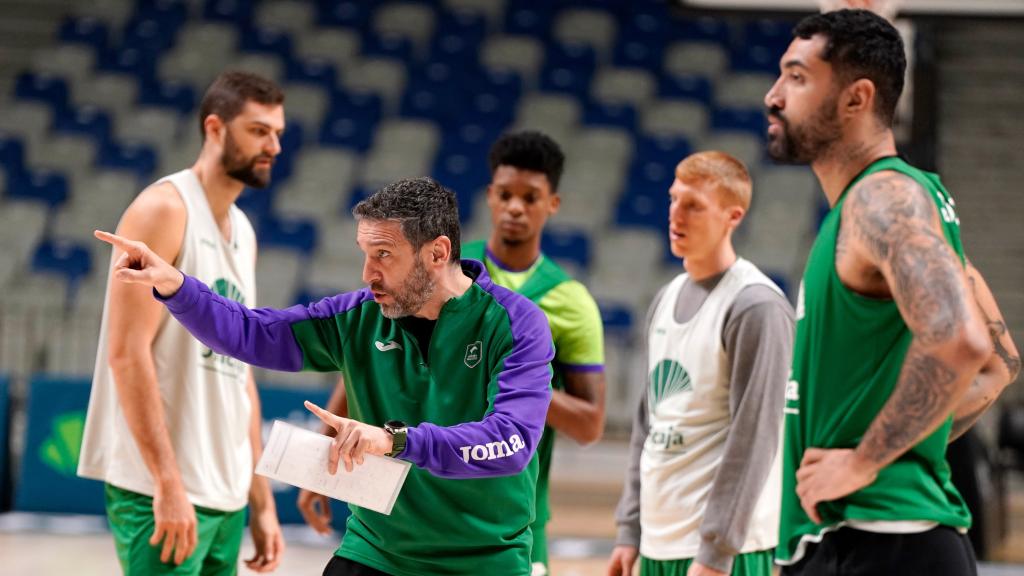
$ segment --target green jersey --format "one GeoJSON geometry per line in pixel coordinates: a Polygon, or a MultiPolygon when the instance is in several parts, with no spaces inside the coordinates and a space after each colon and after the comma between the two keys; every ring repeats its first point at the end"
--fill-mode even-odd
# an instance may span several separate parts
{"type": "MultiPolygon", "coordinates": [[[[890,396],[898,380],[912,336],[894,301],[866,298],[844,287],[835,269],[835,250],[846,190],[825,218],[807,261],[799,297],[791,380],[786,387],[783,496],[777,561],[783,565],[798,562],[807,543],[849,521],[927,521],[955,527],[969,527],[971,515],[951,481],[945,454],[952,418],[892,463],[881,470],[872,484],[841,499],[817,505],[824,523],[816,526],[803,511],[796,490],[796,473],[806,448],[855,448],[890,396]]],[[[910,177],[927,190],[939,210],[945,239],[963,261],[963,253],[954,204],[937,175],[914,168],[899,158],[889,157],[872,163],[847,187],[847,191],[863,177],[881,171],[894,171],[910,177]]]]}
{"type": "MultiPolygon", "coordinates": [[[[536,303],[547,317],[554,341],[555,351],[553,388],[563,389],[564,375],[568,372],[598,372],[604,369],[603,326],[597,304],[584,285],[573,279],[560,267],[542,253],[528,269],[516,271],[505,268],[487,249],[484,240],[463,244],[462,257],[483,261],[492,280],[497,284],[515,291],[536,303]]],[[[537,486],[537,514],[535,530],[550,519],[549,489],[549,473],[556,431],[547,426],[538,448],[540,467],[537,486]]]]}

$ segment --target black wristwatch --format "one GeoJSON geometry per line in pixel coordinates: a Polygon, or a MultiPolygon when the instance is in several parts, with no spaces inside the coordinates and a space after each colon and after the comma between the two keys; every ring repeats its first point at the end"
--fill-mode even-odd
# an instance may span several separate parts
{"type": "Polygon", "coordinates": [[[384,430],[391,434],[393,439],[393,446],[391,451],[385,456],[394,457],[403,452],[406,446],[407,440],[407,426],[404,422],[396,420],[392,420],[385,423],[384,430]]]}

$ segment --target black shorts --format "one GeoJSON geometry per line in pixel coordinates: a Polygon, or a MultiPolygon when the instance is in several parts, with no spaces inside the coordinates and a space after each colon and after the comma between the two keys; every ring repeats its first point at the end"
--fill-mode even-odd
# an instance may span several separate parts
{"type": "Polygon", "coordinates": [[[323,576],[390,576],[387,574],[378,570],[339,556],[333,556],[323,572],[323,576]]]}
{"type": "Polygon", "coordinates": [[[820,543],[809,545],[803,558],[795,565],[783,567],[782,576],[977,576],[977,567],[973,549],[967,536],[950,527],[940,526],[926,532],[909,534],[882,534],[845,527],[825,535],[820,543]]]}

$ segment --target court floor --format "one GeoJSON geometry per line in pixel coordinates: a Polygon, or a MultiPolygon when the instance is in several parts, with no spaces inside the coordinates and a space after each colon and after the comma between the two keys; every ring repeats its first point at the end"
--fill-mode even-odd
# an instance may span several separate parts
{"type": "MultiPolygon", "coordinates": [[[[553,518],[549,528],[552,576],[603,576],[615,536],[614,509],[620,492],[625,460],[625,446],[605,442],[585,450],[563,444],[556,451],[552,476],[553,518]]],[[[80,576],[110,576],[120,573],[111,536],[105,531],[105,520],[97,517],[46,516],[14,513],[0,515],[0,576],[61,576],[69,574],[80,576]]],[[[306,527],[288,526],[285,535],[288,547],[276,575],[320,575],[337,544],[337,539],[320,537],[306,527]]],[[[1010,500],[1009,537],[995,553],[999,559],[1016,564],[987,564],[980,567],[980,576],[1024,576],[1024,490],[1015,490],[1010,500]]],[[[253,553],[248,537],[242,548],[243,558],[253,553]]],[[[243,567],[238,574],[254,574],[243,567]]]]}

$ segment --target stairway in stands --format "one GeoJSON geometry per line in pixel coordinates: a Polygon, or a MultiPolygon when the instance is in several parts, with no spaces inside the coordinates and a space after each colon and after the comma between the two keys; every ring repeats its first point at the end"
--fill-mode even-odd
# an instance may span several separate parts
{"type": "MultiPolygon", "coordinates": [[[[962,223],[964,244],[968,255],[992,287],[1019,348],[1024,338],[1024,182],[1024,59],[1024,21],[950,20],[938,25],[937,46],[939,92],[938,104],[939,124],[938,165],[945,184],[958,202],[957,209],[962,223]]],[[[1015,385],[1007,391],[1013,398],[1024,399],[1024,390],[1015,385]]]]}

